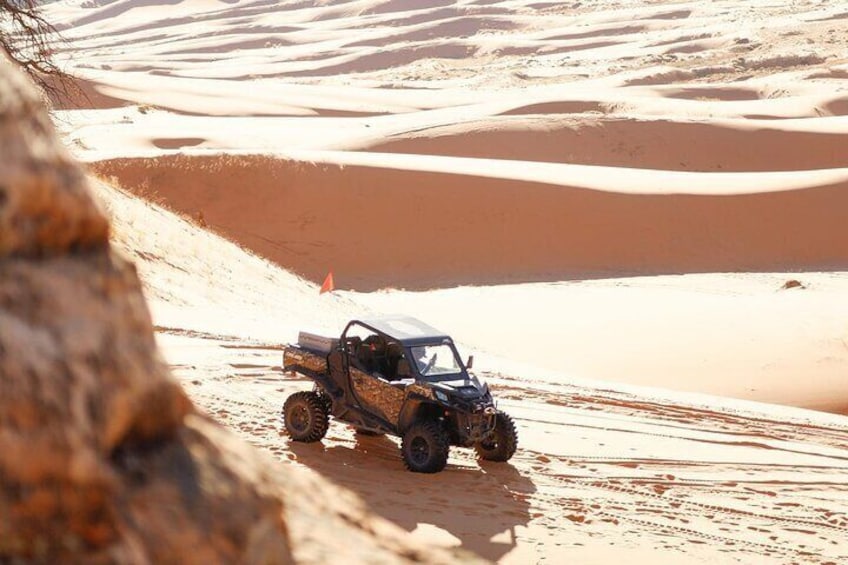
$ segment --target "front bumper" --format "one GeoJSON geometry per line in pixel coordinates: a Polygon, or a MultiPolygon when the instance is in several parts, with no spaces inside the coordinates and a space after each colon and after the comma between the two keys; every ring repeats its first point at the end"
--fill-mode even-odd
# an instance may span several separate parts
{"type": "Polygon", "coordinates": [[[456,414],[456,420],[457,444],[464,446],[471,446],[480,442],[489,437],[494,430],[495,426],[496,409],[491,405],[477,405],[473,411],[469,413],[461,412],[456,414]]]}

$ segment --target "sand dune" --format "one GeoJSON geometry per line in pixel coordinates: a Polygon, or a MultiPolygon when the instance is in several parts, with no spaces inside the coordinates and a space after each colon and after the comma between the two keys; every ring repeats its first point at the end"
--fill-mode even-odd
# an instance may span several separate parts
{"type": "Polygon", "coordinates": [[[813,172],[772,174],[695,174],[625,171],[622,191],[613,191],[615,181],[608,171],[570,166],[552,174],[562,185],[483,176],[462,169],[464,161],[434,162],[439,172],[400,168],[415,161],[397,159],[395,168],[357,163],[355,156],[332,157],[315,152],[311,162],[281,160],[268,157],[164,156],[149,160],[120,159],[92,165],[101,175],[117,177],[123,186],[160,198],[189,216],[202,215],[208,224],[236,241],[316,282],[332,269],[341,274],[340,286],[362,290],[390,287],[423,289],[449,285],[554,280],[628,274],[825,269],[848,263],[845,206],[839,204],[848,195],[848,170],[832,170],[819,179],[813,172]],[[593,190],[593,176],[609,190],[593,190]]]}
{"type": "MultiPolygon", "coordinates": [[[[241,78],[261,76],[321,76],[368,72],[374,78],[395,81],[452,80],[436,66],[423,58],[444,56],[450,59],[461,54],[439,46],[451,45],[482,54],[498,52],[497,60],[462,60],[465,68],[495,64],[498,70],[520,65],[522,56],[538,55],[547,66],[576,66],[596,76],[645,67],[661,58],[697,58],[702,68],[738,65],[756,71],[803,65],[806,57],[815,56],[819,63],[842,49],[837,35],[827,35],[844,24],[837,5],[806,6],[803,10],[777,3],[753,11],[738,3],[718,10],[698,2],[625,7],[613,2],[574,5],[521,1],[470,2],[458,1],[394,2],[367,0],[352,2],[283,2],[271,15],[268,2],[256,0],[229,5],[201,2],[179,2],[165,6],[118,2],[102,5],[79,0],[51,6],[51,13],[76,49],[86,52],[86,65],[95,68],[103,64],[126,71],[152,65],[172,74],[241,78]],[[788,52],[765,57],[778,41],[788,52]],[[405,79],[397,70],[414,63],[414,72],[405,79]],[[805,39],[832,38],[832,42],[818,42],[814,51],[805,39]],[[216,56],[223,45],[233,45],[226,58],[216,56]],[[390,52],[411,54],[393,58],[379,54],[390,52]],[[523,45],[520,51],[511,55],[508,46],[523,45]],[[382,65],[369,64],[380,56],[382,65]],[[391,44],[392,50],[376,48],[391,44]],[[120,49],[131,42],[133,49],[120,49]],[[208,33],[213,22],[216,33],[208,33]],[[236,64],[241,59],[252,64],[236,64]]],[[[521,65],[531,72],[544,65],[521,65]]],[[[490,80],[489,75],[471,81],[490,80]]]]}

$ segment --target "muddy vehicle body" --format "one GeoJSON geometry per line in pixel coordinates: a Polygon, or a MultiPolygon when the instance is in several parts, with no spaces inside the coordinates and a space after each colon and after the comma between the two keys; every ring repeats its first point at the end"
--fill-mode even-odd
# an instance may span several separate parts
{"type": "Polygon", "coordinates": [[[439,472],[445,467],[450,445],[475,448],[480,458],[505,462],[515,453],[517,436],[512,418],[497,409],[488,387],[469,372],[472,359],[463,364],[451,337],[414,318],[402,316],[388,316],[376,318],[349,321],[338,340],[301,332],[297,345],[288,346],[284,352],[283,370],[301,374],[314,381],[313,390],[295,393],[286,400],[283,410],[283,420],[287,432],[294,441],[318,441],[325,436],[331,415],[336,420],[352,425],[359,433],[388,434],[402,438],[401,453],[408,469],[419,472],[439,472]]]}

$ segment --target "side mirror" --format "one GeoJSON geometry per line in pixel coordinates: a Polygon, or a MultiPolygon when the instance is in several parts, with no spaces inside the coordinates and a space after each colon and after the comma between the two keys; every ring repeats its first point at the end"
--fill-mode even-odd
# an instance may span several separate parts
{"type": "Polygon", "coordinates": [[[474,357],[473,355],[470,355],[466,363],[466,367],[467,369],[471,369],[473,367],[474,357]]]}

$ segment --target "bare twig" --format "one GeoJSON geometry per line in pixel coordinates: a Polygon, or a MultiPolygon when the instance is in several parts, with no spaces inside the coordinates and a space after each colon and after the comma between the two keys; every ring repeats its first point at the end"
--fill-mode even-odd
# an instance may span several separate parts
{"type": "Polygon", "coordinates": [[[56,64],[53,57],[54,46],[62,40],[54,26],[43,18],[40,8],[35,0],[0,0],[0,53],[22,68],[44,92],[47,97],[53,100],[68,98],[79,91],[72,78],[56,64]]]}

